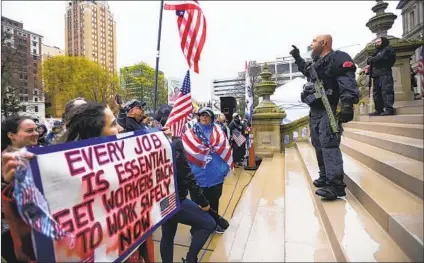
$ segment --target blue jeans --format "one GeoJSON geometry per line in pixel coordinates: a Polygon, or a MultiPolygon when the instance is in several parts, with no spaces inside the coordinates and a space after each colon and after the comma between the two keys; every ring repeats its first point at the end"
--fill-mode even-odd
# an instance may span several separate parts
{"type": "Polygon", "coordinates": [[[196,203],[188,199],[181,201],[181,207],[180,211],[162,225],[162,236],[160,246],[160,251],[163,263],[173,263],[173,253],[174,239],[177,229],[179,223],[191,226],[192,238],[188,253],[186,259],[187,263],[197,262],[197,256],[206,242],[210,235],[216,228],[216,222],[208,213],[201,210],[196,203]]]}

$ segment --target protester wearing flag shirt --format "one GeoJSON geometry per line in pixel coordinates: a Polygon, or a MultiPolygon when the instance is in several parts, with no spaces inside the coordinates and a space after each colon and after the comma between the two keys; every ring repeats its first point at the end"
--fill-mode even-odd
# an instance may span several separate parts
{"type": "MultiPolygon", "coordinates": [[[[192,240],[186,258],[183,262],[197,262],[197,256],[206,242],[210,235],[216,228],[216,223],[212,216],[207,213],[210,207],[208,201],[204,195],[193,174],[188,163],[181,137],[173,136],[172,141],[175,148],[177,174],[177,186],[181,208],[178,212],[161,226],[162,232],[162,236],[160,244],[160,251],[163,263],[173,263],[173,249],[175,236],[179,223],[191,226],[192,240]],[[189,190],[191,199],[187,199],[189,190]]],[[[164,127],[173,108],[168,105],[161,105],[157,111],[154,118],[157,127],[164,127]]]]}
{"type": "MultiPolygon", "coordinates": [[[[211,208],[216,211],[219,211],[219,200],[222,194],[224,180],[227,175],[232,164],[232,155],[230,146],[226,136],[218,125],[214,124],[214,112],[208,107],[203,107],[198,112],[200,117],[198,122],[190,129],[184,133],[183,138],[188,160],[192,171],[195,176],[198,183],[201,187],[205,196],[208,200],[211,208]]],[[[217,233],[223,233],[224,229],[217,225],[217,233]]]]}

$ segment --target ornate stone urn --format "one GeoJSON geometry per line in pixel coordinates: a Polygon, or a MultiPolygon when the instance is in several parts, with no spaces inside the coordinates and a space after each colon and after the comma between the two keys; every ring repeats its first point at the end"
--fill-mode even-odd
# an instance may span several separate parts
{"type": "MultiPolygon", "coordinates": [[[[386,34],[391,27],[396,19],[398,17],[392,13],[385,13],[388,4],[381,0],[376,0],[377,4],[371,10],[376,14],[374,17],[370,18],[366,25],[372,32],[376,34],[376,38],[366,45],[364,49],[355,56],[354,60],[356,64],[358,64],[359,68],[363,68],[367,65],[366,62],[367,58],[375,52],[375,48],[373,42],[380,37],[385,37],[390,40],[390,45],[396,50],[396,62],[392,69],[393,73],[395,94],[395,101],[409,100],[413,100],[413,93],[411,89],[410,66],[410,58],[418,47],[424,44],[424,40],[402,39],[386,34]]],[[[368,112],[372,112],[374,109],[372,97],[369,101],[368,112]]]]}
{"type": "Polygon", "coordinates": [[[253,116],[253,130],[255,141],[255,153],[260,156],[265,157],[271,157],[274,152],[281,152],[281,135],[280,128],[282,120],[286,117],[286,113],[278,107],[275,103],[270,100],[270,97],[274,92],[277,86],[275,82],[270,79],[272,75],[269,71],[267,64],[265,64],[263,71],[260,75],[261,77],[261,82],[254,87],[256,94],[261,97],[262,100],[254,110],[253,116]]]}

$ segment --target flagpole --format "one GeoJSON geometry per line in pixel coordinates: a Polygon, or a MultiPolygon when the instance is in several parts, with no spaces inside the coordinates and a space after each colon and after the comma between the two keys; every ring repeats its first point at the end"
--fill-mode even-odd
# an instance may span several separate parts
{"type": "Polygon", "coordinates": [[[161,39],[162,23],[163,8],[164,0],[161,0],[160,3],[160,10],[159,23],[158,32],[157,47],[156,58],[155,77],[154,95],[154,99],[153,110],[155,113],[157,108],[158,92],[158,84],[159,68],[160,48],[161,39]]]}

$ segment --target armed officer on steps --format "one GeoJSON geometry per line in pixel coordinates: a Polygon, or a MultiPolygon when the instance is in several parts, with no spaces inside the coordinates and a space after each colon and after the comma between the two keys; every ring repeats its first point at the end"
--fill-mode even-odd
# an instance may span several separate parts
{"type": "Polygon", "coordinates": [[[304,87],[301,97],[302,102],[308,104],[310,108],[309,118],[310,120],[310,131],[312,144],[315,149],[319,167],[319,178],[312,183],[317,187],[316,194],[328,200],[333,200],[346,195],[345,190],[346,186],[343,181],[344,176],[342,154],[339,146],[343,129],[341,123],[345,123],[351,121],[354,116],[354,112],[353,105],[359,102],[359,91],[355,77],[356,68],[351,58],[347,53],[340,51],[333,51],[332,46],[332,37],[329,35],[320,35],[313,39],[312,46],[312,55],[313,63],[308,63],[299,55],[299,49],[294,46],[290,54],[294,57],[295,62],[299,69],[307,78],[308,82],[304,87]],[[321,81],[328,103],[323,103],[325,98],[316,94],[317,86],[317,82],[321,81]],[[341,111],[338,118],[334,118],[339,100],[341,101],[341,111]],[[327,112],[325,105],[327,105],[327,112]]]}

